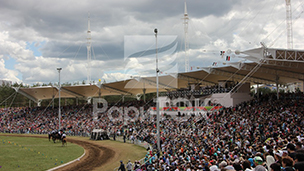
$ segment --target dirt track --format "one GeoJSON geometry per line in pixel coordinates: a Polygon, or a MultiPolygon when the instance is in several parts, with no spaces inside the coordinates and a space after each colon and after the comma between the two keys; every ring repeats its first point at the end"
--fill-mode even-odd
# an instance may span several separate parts
{"type": "Polygon", "coordinates": [[[91,143],[87,141],[83,141],[71,139],[68,141],[79,145],[83,147],[86,151],[86,155],[79,161],[73,163],[65,167],[58,169],[58,170],[62,171],[66,171],[85,170],[92,170],[95,168],[100,167],[108,162],[115,154],[116,153],[112,150],[111,149],[96,145],[91,143]]]}
{"type": "MultiPolygon", "coordinates": [[[[59,171],[79,171],[87,171],[102,167],[104,165],[108,162],[114,157],[115,153],[116,152],[111,149],[91,143],[88,141],[84,141],[72,139],[68,139],[68,143],[73,143],[81,146],[85,149],[86,155],[78,161],[64,167],[57,169],[59,171]]],[[[32,136],[16,135],[12,134],[10,135],[5,135],[8,136],[13,136],[32,137],[36,137],[38,136],[32,136]]],[[[40,138],[47,138],[44,136],[42,137],[38,137],[40,138]]]]}

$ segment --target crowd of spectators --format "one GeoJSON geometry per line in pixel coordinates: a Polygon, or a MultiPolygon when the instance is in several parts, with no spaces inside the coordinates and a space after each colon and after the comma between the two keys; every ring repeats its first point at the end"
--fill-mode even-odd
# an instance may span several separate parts
{"type": "Polygon", "coordinates": [[[197,87],[192,89],[190,85],[188,88],[183,88],[171,91],[167,91],[166,94],[169,98],[176,97],[174,98],[180,97],[184,97],[193,95],[198,96],[204,96],[213,94],[218,93],[227,93],[231,91],[231,90],[235,90],[235,92],[238,88],[238,82],[227,82],[223,83],[223,85],[202,86],[197,87]]]}
{"type": "MultiPolygon", "coordinates": [[[[304,140],[304,96],[301,92],[297,94],[280,94],[280,99],[276,100],[276,95],[264,95],[234,107],[227,108],[223,108],[219,111],[208,113],[203,117],[198,115],[182,119],[170,116],[162,117],[160,124],[160,141],[161,147],[160,151],[157,150],[156,127],[156,117],[148,115],[137,120],[114,120],[105,115],[99,115],[98,119],[94,120],[91,114],[92,106],[88,105],[82,107],[78,106],[66,106],[62,108],[62,127],[66,129],[66,133],[73,135],[89,134],[92,129],[97,128],[108,130],[108,132],[117,136],[125,136],[135,141],[145,141],[151,144],[153,149],[146,156],[143,164],[136,161],[132,170],[165,171],[171,170],[178,171],[197,171],[202,170],[206,171],[233,170],[252,170],[256,171],[269,170],[304,170],[304,150],[302,149],[304,140]]],[[[58,116],[57,109],[29,108],[15,108],[13,109],[1,109],[0,118],[0,132],[8,132],[15,133],[28,132],[45,133],[58,127],[58,116]]]]}
{"type": "MultiPolygon", "coordinates": [[[[51,108],[53,107],[43,108],[38,107],[32,108],[25,107],[23,108],[13,108],[1,109],[0,118],[0,132],[11,133],[25,133],[46,134],[53,130],[58,129],[58,108],[51,108]]],[[[61,108],[62,119],[61,122],[62,128],[66,129],[67,133],[75,135],[83,135],[90,132],[90,126],[94,123],[89,123],[92,117],[90,113],[91,109],[90,106],[85,107],[75,106],[65,106],[61,108]]]]}
{"type": "MultiPolygon", "coordinates": [[[[41,107],[36,107],[32,108],[26,107],[20,107],[16,108],[0,108],[0,132],[9,133],[27,133],[42,134],[46,134],[50,132],[59,128],[58,107],[49,107],[45,108],[41,107]]],[[[93,107],[90,103],[85,105],[65,106],[61,107],[61,128],[65,131],[67,135],[84,136],[89,136],[91,132],[94,128],[110,129],[114,125],[120,125],[116,128],[121,128],[123,122],[117,119],[113,121],[113,118],[117,117],[115,111],[111,112],[112,120],[108,116],[106,112],[98,114],[98,118],[95,120],[92,115],[93,107]]],[[[142,102],[144,101],[131,101],[123,103],[121,102],[108,104],[108,110],[113,106],[120,107],[128,107],[133,106],[137,108],[142,106],[144,111],[148,110],[148,106],[150,106],[153,102],[147,103],[142,102]]],[[[132,115],[132,111],[130,111],[129,115],[132,115]]]]}
{"type": "MultiPolygon", "coordinates": [[[[303,94],[280,94],[281,98],[278,101],[275,94],[269,95],[263,96],[258,99],[243,103],[235,107],[229,108],[225,108],[221,111],[209,114],[207,118],[196,118],[192,117],[185,121],[178,122],[176,119],[169,117],[163,119],[160,126],[161,134],[161,152],[162,156],[151,154],[152,158],[143,165],[141,165],[141,170],[191,170],[209,170],[213,171],[220,170],[271,170],[271,168],[278,168],[284,170],[293,169],[304,170],[304,152],[302,149],[303,137],[304,113],[304,105],[303,94]]],[[[147,141],[156,147],[155,122],[141,122],[135,126],[131,126],[133,136],[147,141]]]]}

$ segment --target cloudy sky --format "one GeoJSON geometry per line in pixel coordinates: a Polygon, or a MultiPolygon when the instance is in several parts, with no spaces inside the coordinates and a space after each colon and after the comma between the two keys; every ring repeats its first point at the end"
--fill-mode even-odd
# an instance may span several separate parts
{"type": "MultiPolygon", "coordinates": [[[[61,77],[62,82],[76,83],[86,80],[88,74],[87,47],[88,12],[90,17],[92,42],[91,79],[96,81],[100,79],[109,82],[126,79],[133,75],[152,75],[155,71],[155,54],[156,40],[154,36],[154,28],[158,29],[158,42],[157,47],[161,47],[158,54],[160,67],[164,74],[172,70],[179,72],[185,72],[184,31],[183,21],[184,5],[184,0],[105,0],[101,1],[49,0],[14,0],[10,1],[0,0],[0,79],[16,82],[22,82],[26,84],[58,82],[57,66],[62,68],[61,77]]],[[[264,42],[270,48],[287,48],[286,41],[286,9],[284,0],[269,0],[265,1],[257,0],[246,1],[242,0],[187,0],[187,8],[189,17],[188,30],[188,37],[189,49],[187,53],[190,68],[209,66],[214,62],[221,64],[226,61],[226,53],[223,58],[219,55],[221,50],[231,50],[231,61],[241,60],[232,52],[236,50],[245,50],[260,47],[260,42],[264,42]]],[[[303,49],[304,4],[302,0],[292,0],[293,28],[293,49],[303,49]]]]}

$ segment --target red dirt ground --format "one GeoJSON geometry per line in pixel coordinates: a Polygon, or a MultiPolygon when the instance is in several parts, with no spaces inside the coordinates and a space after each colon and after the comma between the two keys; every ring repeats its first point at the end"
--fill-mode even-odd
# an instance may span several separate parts
{"type": "Polygon", "coordinates": [[[71,164],[62,168],[61,168],[57,170],[63,171],[90,170],[92,170],[106,164],[115,154],[116,153],[112,150],[111,149],[96,145],[91,143],[87,141],[83,141],[71,139],[68,141],[71,142],[81,146],[85,149],[86,153],[86,155],[78,161],[71,164]],[[106,157],[104,156],[106,153],[106,157]]]}

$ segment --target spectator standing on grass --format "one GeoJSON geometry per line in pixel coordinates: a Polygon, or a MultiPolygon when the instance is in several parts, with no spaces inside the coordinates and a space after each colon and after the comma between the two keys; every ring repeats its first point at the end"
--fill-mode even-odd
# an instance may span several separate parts
{"type": "Polygon", "coordinates": [[[130,171],[132,170],[132,164],[130,160],[129,161],[126,166],[127,170],[130,171]]]}
{"type": "Polygon", "coordinates": [[[134,169],[132,170],[136,170],[135,171],[140,168],[140,165],[138,161],[135,161],[134,164],[134,169]]]}
{"type": "Polygon", "coordinates": [[[126,171],[125,167],[122,160],[119,162],[121,163],[119,169],[118,170],[122,171],[126,171]]]}

